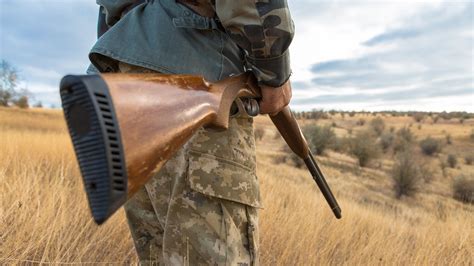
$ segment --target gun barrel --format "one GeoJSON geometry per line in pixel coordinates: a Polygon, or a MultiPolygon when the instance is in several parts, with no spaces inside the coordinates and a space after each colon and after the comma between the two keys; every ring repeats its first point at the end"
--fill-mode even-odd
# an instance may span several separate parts
{"type": "Polygon", "coordinates": [[[343,216],[341,214],[341,209],[337,202],[337,201],[333,194],[322,173],[313,156],[310,151],[307,158],[304,161],[312,176],[319,188],[326,200],[334,214],[337,219],[339,219],[343,216]]]}
{"type": "Polygon", "coordinates": [[[341,219],[341,210],[324,177],[311,152],[298,124],[289,107],[287,106],[277,114],[270,117],[274,124],[293,152],[303,159],[312,176],[337,219],[341,219]]]}

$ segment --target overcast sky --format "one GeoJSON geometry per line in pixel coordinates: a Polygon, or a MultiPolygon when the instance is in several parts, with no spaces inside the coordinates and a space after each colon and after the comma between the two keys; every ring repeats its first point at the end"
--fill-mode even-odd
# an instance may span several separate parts
{"type": "MultiPolygon", "coordinates": [[[[326,0],[288,0],[296,28],[296,34],[291,47],[292,77],[294,96],[291,104],[294,109],[307,110],[316,108],[350,110],[401,110],[452,111],[457,110],[474,112],[474,8],[472,1],[404,0],[348,0],[344,1],[326,0]]],[[[34,93],[36,99],[48,106],[52,105],[59,106],[58,83],[63,75],[71,73],[84,73],[88,64],[87,53],[95,41],[97,8],[94,0],[0,0],[0,58],[8,61],[19,70],[26,87],[34,93]]]]}

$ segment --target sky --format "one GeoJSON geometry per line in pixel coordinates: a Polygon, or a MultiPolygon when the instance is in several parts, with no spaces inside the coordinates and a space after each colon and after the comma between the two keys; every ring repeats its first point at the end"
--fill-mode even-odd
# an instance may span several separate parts
{"type": "MultiPolygon", "coordinates": [[[[449,111],[474,111],[474,7],[472,1],[404,0],[288,0],[296,31],[290,50],[291,57],[293,97],[291,105],[294,110],[330,109],[378,111],[382,110],[449,111]]],[[[6,60],[19,70],[23,86],[33,93],[34,101],[40,101],[47,107],[60,107],[58,87],[61,77],[67,74],[83,74],[89,63],[87,56],[96,39],[96,21],[98,8],[93,0],[0,0],[0,59],[6,60]]]]}

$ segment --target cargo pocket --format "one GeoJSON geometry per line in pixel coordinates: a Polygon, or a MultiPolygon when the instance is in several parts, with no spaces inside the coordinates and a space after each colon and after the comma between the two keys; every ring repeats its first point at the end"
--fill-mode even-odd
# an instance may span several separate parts
{"type": "Polygon", "coordinates": [[[229,119],[229,129],[221,132],[215,132],[202,129],[197,133],[190,145],[188,179],[190,188],[196,191],[209,196],[237,202],[257,208],[261,207],[258,179],[256,175],[255,154],[255,144],[253,135],[252,118],[241,117],[229,119]]]}
{"type": "Polygon", "coordinates": [[[188,177],[190,188],[205,195],[209,196],[241,203],[247,205],[258,208],[260,207],[260,200],[258,180],[253,170],[235,162],[197,151],[191,149],[190,153],[188,177]]]}

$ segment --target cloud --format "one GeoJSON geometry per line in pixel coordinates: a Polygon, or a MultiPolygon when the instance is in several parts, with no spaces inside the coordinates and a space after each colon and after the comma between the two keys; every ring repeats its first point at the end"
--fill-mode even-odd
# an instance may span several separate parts
{"type": "MultiPolygon", "coordinates": [[[[313,65],[309,68],[311,73],[310,86],[306,82],[301,88],[297,82],[295,89],[307,91],[318,88],[319,95],[295,100],[296,105],[307,106],[311,103],[316,104],[327,104],[334,103],[334,106],[343,107],[350,103],[358,104],[360,110],[365,102],[369,107],[373,103],[386,103],[386,109],[390,109],[393,102],[404,101],[405,108],[417,108],[417,102],[433,100],[433,104],[428,108],[435,109],[455,109],[463,105],[458,105],[460,99],[464,102],[468,99],[473,103],[474,90],[473,79],[473,52],[472,45],[474,40],[472,31],[473,3],[451,3],[445,2],[437,6],[423,9],[418,13],[407,18],[397,25],[371,37],[360,43],[368,49],[359,56],[352,58],[347,58],[322,61],[313,65]],[[441,106],[436,106],[438,97],[465,96],[452,102],[446,102],[441,106]],[[342,89],[345,93],[333,93],[342,89]]],[[[468,109],[472,111],[474,107],[471,105],[468,109]]]]}
{"type": "MultiPolygon", "coordinates": [[[[413,109],[418,108],[455,110],[459,108],[473,111],[473,24],[473,4],[469,1],[456,1],[426,0],[408,1],[380,0],[376,1],[364,0],[345,1],[331,0],[288,1],[296,27],[296,35],[291,46],[292,76],[294,93],[293,108],[301,110],[323,106],[330,109],[413,109]]],[[[6,59],[20,70],[29,90],[47,106],[51,104],[59,105],[57,90],[59,80],[64,74],[84,72],[89,62],[87,55],[95,40],[97,6],[93,0],[62,1],[58,0],[0,0],[0,58],[6,59]]]]}
{"type": "Polygon", "coordinates": [[[0,5],[0,30],[1,34],[0,47],[0,58],[7,60],[19,70],[21,76],[28,84],[28,89],[35,94],[35,98],[48,106],[52,104],[59,105],[59,98],[51,95],[58,94],[58,82],[62,76],[69,73],[85,73],[88,63],[87,55],[95,40],[96,21],[98,9],[94,1],[83,0],[67,1],[53,0],[49,1],[31,0],[1,0],[0,5]],[[55,91],[44,92],[44,87],[55,88],[55,91]]]}

